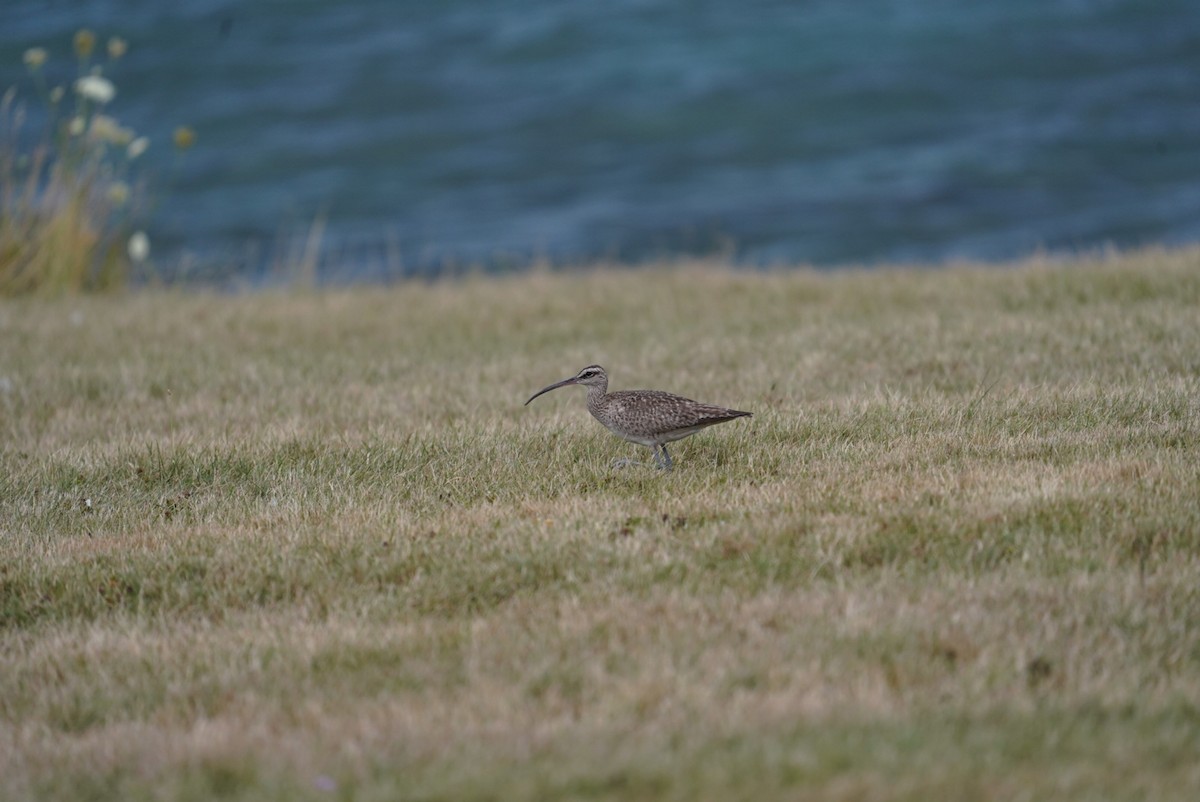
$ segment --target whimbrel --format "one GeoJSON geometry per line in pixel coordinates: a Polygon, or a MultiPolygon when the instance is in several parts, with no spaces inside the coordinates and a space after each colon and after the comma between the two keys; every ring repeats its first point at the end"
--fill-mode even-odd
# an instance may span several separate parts
{"type": "Polygon", "coordinates": [[[674,466],[665,444],[690,436],[709,426],[742,417],[750,417],[752,413],[701,403],[663,391],[642,390],[607,392],[608,377],[604,368],[598,365],[589,365],[573,376],[545,387],[529,398],[526,405],[539,396],[556,388],[578,384],[588,387],[587,404],[590,414],[611,431],[626,440],[651,448],[657,465],[669,472],[674,466]]]}

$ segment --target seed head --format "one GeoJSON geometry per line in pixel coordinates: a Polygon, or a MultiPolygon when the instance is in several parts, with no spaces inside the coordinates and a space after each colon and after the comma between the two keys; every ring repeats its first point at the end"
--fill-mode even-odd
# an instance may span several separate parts
{"type": "Polygon", "coordinates": [[[173,142],[176,148],[182,151],[189,149],[194,145],[195,139],[195,132],[189,127],[185,126],[181,126],[175,129],[173,136],[173,142]]]}
{"type": "Polygon", "coordinates": [[[90,29],[81,29],[75,33],[73,44],[75,51],[78,57],[82,59],[88,58],[94,50],[96,39],[95,35],[90,29]]]}

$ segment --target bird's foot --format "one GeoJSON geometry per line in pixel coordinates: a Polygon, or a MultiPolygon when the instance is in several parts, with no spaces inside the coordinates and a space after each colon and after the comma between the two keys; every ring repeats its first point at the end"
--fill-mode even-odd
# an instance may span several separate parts
{"type": "Polygon", "coordinates": [[[612,468],[618,470],[631,466],[639,466],[643,464],[641,461],[631,458],[621,458],[613,461],[612,468]]]}

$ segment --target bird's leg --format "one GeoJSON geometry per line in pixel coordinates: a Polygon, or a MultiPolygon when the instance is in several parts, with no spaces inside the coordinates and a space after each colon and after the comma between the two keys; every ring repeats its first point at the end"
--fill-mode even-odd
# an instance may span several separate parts
{"type": "Polygon", "coordinates": [[[666,444],[660,444],[655,452],[656,460],[661,469],[668,472],[673,469],[673,463],[665,445],[666,444]],[[658,457],[658,452],[661,452],[661,461],[658,457]]]}

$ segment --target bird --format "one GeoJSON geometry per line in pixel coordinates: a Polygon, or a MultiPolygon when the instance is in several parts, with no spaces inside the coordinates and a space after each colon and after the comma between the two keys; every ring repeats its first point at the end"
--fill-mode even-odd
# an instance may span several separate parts
{"type": "Polygon", "coordinates": [[[752,413],[698,402],[675,394],[656,390],[632,390],[607,392],[608,374],[602,366],[594,364],[583,368],[576,375],[549,385],[538,391],[525,402],[526,406],[536,398],[552,390],[569,385],[587,386],[587,407],[593,417],[615,434],[628,441],[651,448],[657,467],[665,471],[672,471],[673,462],[665,444],[690,436],[709,426],[744,417],[752,417],[752,413]]]}

